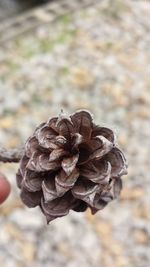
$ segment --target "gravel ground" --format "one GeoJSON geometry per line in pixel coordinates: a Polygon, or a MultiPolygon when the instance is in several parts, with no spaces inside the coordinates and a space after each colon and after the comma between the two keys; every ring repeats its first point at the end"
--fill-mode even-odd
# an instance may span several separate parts
{"type": "Polygon", "coordinates": [[[66,15],[60,18],[50,25],[44,24],[34,31],[19,37],[0,48],[0,60],[1,64],[0,73],[0,144],[9,147],[16,147],[21,145],[32,132],[35,126],[49,117],[58,114],[62,108],[67,112],[73,112],[77,109],[88,109],[94,114],[96,121],[102,125],[106,125],[114,129],[118,137],[118,142],[127,155],[129,166],[129,174],[124,179],[124,188],[120,199],[112,203],[102,211],[93,217],[89,212],[82,214],[72,212],[66,217],[54,221],[48,226],[38,209],[31,210],[24,207],[19,198],[19,194],[15,182],[15,172],[18,166],[14,164],[0,164],[1,171],[7,174],[12,186],[12,194],[4,205],[0,207],[0,267],[28,267],[32,266],[39,267],[79,267],[106,267],[110,266],[121,267],[148,267],[150,263],[150,182],[149,172],[150,160],[149,154],[150,146],[150,49],[150,25],[149,21],[150,13],[150,1],[118,0],[104,0],[91,7],[78,11],[71,15],[66,15]]]}

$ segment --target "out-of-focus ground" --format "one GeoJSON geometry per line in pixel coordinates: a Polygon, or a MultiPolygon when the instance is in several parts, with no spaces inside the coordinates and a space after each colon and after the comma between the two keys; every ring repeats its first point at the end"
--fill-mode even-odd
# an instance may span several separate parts
{"type": "Polygon", "coordinates": [[[34,127],[51,116],[58,114],[62,108],[67,112],[73,112],[77,109],[88,109],[94,114],[96,121],[102,125],[106,125],[114,129],[118,137],[119,144],[126,153],[129,164],[129,174],[124,179],[124,188],[120,199],[112,203],[94,217],[88,212],[83,214],[72,212],[67,216],[56,220],[47,226],[44,218],[38,209],[29,209],[24,207],[19,198],[19,192],[16,187],[15,180],[15,172],[18,164],[0,164],[0,170],[7,174],[12,186],[12,193],[6,203],[0,207],[0,267],[76,267],[80,266],[85,267],[148,267],[150,263],[150,115],[150,1],[116,0],[110,1],[100,1],[95,5],[59,18],[52,24],[44,24],[33,31],[17,38],[0,48],[0,144],[7,147],[16,147],[21,145],[32,132],[34,127]]]}

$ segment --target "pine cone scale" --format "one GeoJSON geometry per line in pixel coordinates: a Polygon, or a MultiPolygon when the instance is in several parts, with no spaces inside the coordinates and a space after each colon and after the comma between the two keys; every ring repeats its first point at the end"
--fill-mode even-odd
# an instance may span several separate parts
{"type": "Polygon", "coordinates": [[[91,144],[92,150],[93,150],[91,156],[90,154],[89,160],[93,159],[97,159],[97,160],[101,158],[110,151],[113,147],[113,143],[107,140],[105,137],[101,136],[96,136],[98,137],[94,137],[96,138],[92,140],[91,144]]]}
{"type": "Polygon", "coordinates": [[[113,148],[110,152],[109,154],[104,157],[106,160],[110,162],[112,168],[111,175],[113,176],[117,176],[122,175],[127,173],[127,166],[126,161],[121,150],[118,148],[113,148]]]}
{"type": "Polygon", "coordinates": [[[55,179],[56,191],[58,192],[58,196],[59,194],[63,194],[65,193],[70,189],[73,187],[79,176],[79,171],[75,168],[72,173],[68,176],[66,174],[63,170],[57,175],[56,174],[55,179]]]}
{"type": "Polygon", "coordinates": [[[73,125],[70,118],[62,117],[62,119],[61,117],[59,121],[58,119],[57,125],[58,131],[59,129],[59,134],[65,137],[68,141],[69,144],[71,138],[71,134],[75,132],[74,131],[73,125]]]}
{"type": "Polygon", "coordinates": [[[77,112],[71,116],[70,115],[72,122],[73,122],[76,133],[78,133],[83,136],[86,141],[86,139],[88,140],[90,139],[92,130],[92,119],[91,114],[85,111],[80,111],[78,112],[77,112]]]}
{"type": "Polygon", "coordinates": [[[23,187],[30,192],[34,192],[39,191],[41,190],[42,178],[38,177],[36,178],[31,178],[33,179],[29,178],[31,179],[27,178],[23,179],[22,184],[23,187]]]}
{"type": "Polygon", "coordinates": [[[71,156],[73,157],[67,157],[69,158],[66,157],[63,159],[61,164],[62,168],[68,176],[72,173],[75,168],[78,161],[79,155],[80,154],[76,154],[76,155],[71,156]]]}
{"type": "Polygon", "coordinates": [[[57,198],[58,198],[58,194],[57,193],[54,179],[50,179],[52,178],[43,180],[42,185],[43,197],[46,203],[47,203],[57,198]]]}
{"type": "Polygon", "coordinates": [[[23,201],[25,205],[28,205],[26,206],[33,208],[31,207],[35,207],[39,205],[40,205],[42,196],[42,191],[34,192],[30,192],[24,188],[22,189],[24,190],[22,190],[20,195],[22,200],[23,201]]]}
{"type": "Polygon", "coordinates": [[[101,136],[105,137],[106,139],[113,143],[115,143],[115,137],[114,132],[110,129],[105,127],[101,127],[97,125],[94,125],[92,133],[92,137],[101,136]]]}
{"type": "Polygon", "coordinates": [[[52,161],[59,160],[65,156],[68,156],[69,154],[70,153],[62,148],[59,148],[54,150],[50,153],[49,159],[50,163],[52,161]]]}
{"type": "Polygon", "coordinates": [[[90,180],[95,183],[107,183],[109,181],[111,174],[111,164],[108,162],[105,161],[101,162],[103,163],[99,162],[96,167],[93,162],[90,162],[84,166],[84,164],[80,172],[82,176],[90,180]]]}
{"type": "Polygon", "coordinates": [[[96,191],[98,189],[98,185],[93,183],[92,182],[87,180],[85,183],[85,178],[84,180],[83,178],[79,180],[77,184],[76,184],[72,190],[72,194],[78,198],[79,199],[85,198],[84,197],[89,195],[96,191]]]}
{"type": "Polygon", "coordinates": [[[73,197],[69,194],[67,194],[62,198],[58,198],[47,203],[42,199],[41,202],[41,207],[44,212],[49,216],[55,217],[59,217],[64,216],[68,214],[71,207],[72,208],[74,205],[74,201],[73,197]]]}

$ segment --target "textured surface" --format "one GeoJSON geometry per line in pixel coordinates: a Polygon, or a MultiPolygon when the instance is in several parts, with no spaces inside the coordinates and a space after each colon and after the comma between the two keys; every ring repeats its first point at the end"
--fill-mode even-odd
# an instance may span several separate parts
{"type": "Polygon", "coordinates": [[[37,210],[31,210],[24,208],[19,199],[15,183],[15,175],[16,165],[1,165],[1,169],[8,175],[13,187],[12,195],[0,209],[0,267],[27,267],[33,265],[37,267],[58,267],[62,266],[73,267],[81,266],[86,267],[112,266],[119,267],[148,267],[150,260],[150,210],[149,206],[150,198],[150,180],[149,173],[150,159],[149,155],[150,137],[150,70],[149,66],[150,26],[149,22],[150,12],[150,1],[123,1],[115,0],[112,7],[112,1],[102,1],[94,7],[79,11],[70,16],[65,16],[56,21],[52,26],[47,24],[40,27],[32,33],[19,38],[0,49],[0,58],[1,64],[0,75],[1,79],[0,84],[0,143],[13,147],[21,144],[32,132],[36,125],[59,112],[61,108],[69,112],[82,108],[90,109],[95,116],[97,122],[104,126],[108,126],[114,129],[119,137],[119,142],[128,156],[129,166],[129,175],[124,180],[124,188],[120,201],[116,201],[100,213],[92,217],[89,213],[79,214],[72,212],[66,217],[60,219],[45,227],[45,220],[37,210]]]}

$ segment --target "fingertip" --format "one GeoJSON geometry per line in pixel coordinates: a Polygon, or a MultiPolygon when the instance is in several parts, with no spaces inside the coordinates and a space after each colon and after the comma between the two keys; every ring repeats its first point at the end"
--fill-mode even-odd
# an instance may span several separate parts
{"type": "Polygon", "coordinates": [[[0,174],[0,204],[2,204],[7,198],[10,193],[11,189],[10,184],[7,179],[3,174],[0,174]]]}

